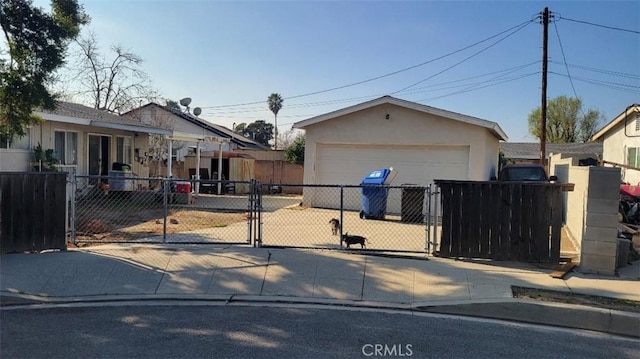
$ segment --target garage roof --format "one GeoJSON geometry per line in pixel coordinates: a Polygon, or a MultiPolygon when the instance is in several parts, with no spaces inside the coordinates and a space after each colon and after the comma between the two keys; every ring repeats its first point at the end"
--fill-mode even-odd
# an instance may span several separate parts
{"type": "Polygon", "coordinates": [[[442,117],[486,128],[495,136],[500,140],[508,140],[507,136],[497,123],[470,116],[465,115],[421,104],[404,100],[389,96],[384,96],[379,98],[348,107],[308,119],[294,123],[293,128],[303,129],[311,125],[315,124],[338,117],[346,115],[384,104],[390,104],[411,109],[425,113],[442,117]]]}

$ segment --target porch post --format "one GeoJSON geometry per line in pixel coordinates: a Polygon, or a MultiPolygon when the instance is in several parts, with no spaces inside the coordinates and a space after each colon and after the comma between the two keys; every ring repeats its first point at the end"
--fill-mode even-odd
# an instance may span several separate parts
{"type": "Polygon", "coordinates": [[[169,138],[168,146],[168,150],[167,169],[167,178],[171,178],[172,176],[172,138],[169,138]]]}
{"type": "MultiPolygon", "coordinates": [[[[219,151],[218,170],[218,181],[221,181],[222,175],[222,149],[223,141],[219,142],[219,151]]],[[[222,186],[221,182],[218,182],[218,194],[222,194],[221,190],[222,186]]]]}
{"type": "Polygon", "coordinates": [[[196,172],[195,193],[199,195],[199,191],[200,181],[199,183],[200,177],[201,155],[200,144],[200,140],[197,141],[196,154],[196,172]]]}

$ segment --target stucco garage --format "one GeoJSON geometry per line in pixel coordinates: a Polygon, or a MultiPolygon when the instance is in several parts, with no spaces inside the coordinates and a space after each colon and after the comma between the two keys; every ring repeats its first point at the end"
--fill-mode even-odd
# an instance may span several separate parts
{"type": "MultiPolygon", "coordinates": [[[[486,180],[496,173],[499,141],[508,139],[498,124],[492,122],[391,97],[380,98],[296,123],[293,128],[304,129],[306,138],[304,177],[304,184],[357,185],[367,173],[374,169],[393,167],[399,172],[392,185],[410,184],[429,185],[435,179],[486,180]]],[[[305,205],[327,208],[338,208],[340,203],[339,190],[306,187],[303,192],[305,205]]],[[[395,191],[390,194],[387,210],[392,213],[398,213],[400,209],[399,192],[395,191]]],[[[360,208],[360,198],[356,196],[345,196],[345,208],[356,210],[360,208]]]]}

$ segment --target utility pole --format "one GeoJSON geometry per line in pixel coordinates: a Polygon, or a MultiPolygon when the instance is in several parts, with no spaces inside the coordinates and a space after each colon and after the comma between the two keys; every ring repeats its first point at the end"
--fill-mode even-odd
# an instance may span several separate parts
{"type": "Polygon", "coordinates": [[[542,83],[541,106],[541,120],[540,143],[540,162],[544,167],[546,156],[546,133],[547,111],[547,67],[548,35],[549,13],[548,7],[545,7],[542,13],[543,35],[543,44],[542,67],[542,83]]]}

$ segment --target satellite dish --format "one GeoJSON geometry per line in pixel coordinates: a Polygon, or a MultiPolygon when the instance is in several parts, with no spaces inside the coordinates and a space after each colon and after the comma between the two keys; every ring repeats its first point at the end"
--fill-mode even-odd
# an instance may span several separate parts
{"type": "Polygon", "coordinates": [[[201,113],[201,108],[197,107],[195,108],[194,108],[193,112],[195,116],[199,116],[201,113]]]}
{"type": "Polygon", "coordinates": [[[191,99],[191,98],[186,97],[188,98],[184,98],[180,100],[180,105],[187,107],[188,107],[192,100],[191,99]]]}

